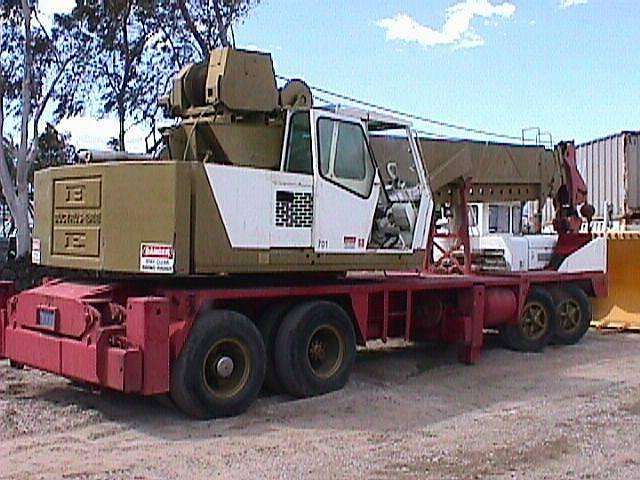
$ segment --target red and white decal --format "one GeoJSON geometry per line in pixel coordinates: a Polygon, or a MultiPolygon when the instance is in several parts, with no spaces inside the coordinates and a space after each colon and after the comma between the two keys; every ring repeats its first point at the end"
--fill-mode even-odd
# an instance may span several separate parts
{"type": "Polygon", "coordinates": [[[351,250],[356,248],[357,239],[353,236],[345,236],[343,239],[343,245],[345,249],[351,250]]]}
{"type": "Polygon", "coordinates": [[[140,271],[145,273],[168,274],[173,274],[175,270],[175,251],[172,245],[164,244],[146,243],[142,243],[140,250],[140,271]]]}

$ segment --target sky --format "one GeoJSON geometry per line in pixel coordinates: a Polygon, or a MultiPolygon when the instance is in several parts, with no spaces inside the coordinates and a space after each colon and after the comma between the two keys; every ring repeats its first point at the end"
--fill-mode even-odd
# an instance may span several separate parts
{"type": "MultiPolygon", "coordinates": [[[[242,25],[235,28],[237,46],[272,52],[278,75],[305,79],[309,84],[424,117],[520,138],[524,127],[537,127],[552,134],[555,141],[574,139],[582,142],[625,130],[640,130],[640,30],[636,19],[637,0],[388,0],[381,2],[358,0],[263,0],[242,25]]],[[[422,130],[453,137],[495,138],[420,122],[416,126],[422,130]]],[[[95,133],[89,122],[73,119],[65,123],[76,138],[95,133]]],[[[52,11],[73,4],[70,0],[50,1],[52,11]]],[[[105,132],[111,120],[101,120],[99,131],[105,132]]]]}
{"type": "MultiPolygon", "coordinates": [[[[383,2],[322,0],[264,0],[236,32],[237,43],[272,51],[278,72],[285,76],[299,76],[309,83],[395,109],[449,122],[521,137],[523,127],[537,127],[552,133],[555,141],[573,139],[582,142],[624,130],[640,130],[640,30],[637,19],[638,0],[512,0],[508,2],[481,0],[387,0],[383,2]]],[[[465,136],[464,132],[420,124],[423,129],[454,136],[465,136]]]]}

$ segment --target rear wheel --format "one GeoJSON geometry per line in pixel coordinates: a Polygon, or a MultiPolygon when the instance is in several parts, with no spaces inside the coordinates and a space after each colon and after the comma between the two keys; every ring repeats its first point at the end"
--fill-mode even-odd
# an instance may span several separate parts
{"type": "Polygon", "coordinates": [[[11,360],[9,362],[10,367],[14,369],[21,370],[25,369],[25,365],[21,363],[11,360]]]}
{"type": "Polygon", "coordinates": [[[544,290],[537,288],[533,288],[530,292],[528,296],[520,318],[516,325],[505,325],[501,330],[501,336],[506,346],[516,351],[529,352],[538,352],[548,345],[556,330],[556,312],[554,302],[552,296],[544,290]]]}
{"type": "Polygon", "coordinates": [[[276,371],[275,360],[276,337],[284,316],[291,307],[288,303],[281,303],[269,307],[259,321],[258,326],[264,342],[266,351],[266,370],[264,383],[264,387],[269,391],[277,394],[282,393],[284,389],[276,371]]]}
{"type": "Polygon", "coordinates": [[[276,370],[284,388],[291,395],[301,398],[319,395],[343,388],[348,380],[354,364],[356,351],[354,329],[351,320],[344,310],[335,303],[323,301],[313,301],[293,308],[285,317],[277,333],[275,356],[276,370]]]}
{"type": "Polygon", "coordinates": [[[171,397],[177,406],[185,413],[196,418],[205,419],[237,415],[245,411],[256,398],[264,381],[266,356],[264,344],[259,331],[251,321],[243,315],[233,311],[212,311],[206,313],[197,320],[179,357],[172,368],[171,381],[171,397]]]}
{"type": "Polygon", "coordinates": [[[557,322],[557,326],[553,341],[558,344],[563,345],[573,345],[577,343],[584,337],[590,326],[592,319],[592,310],[590,301],[584,291],[580,288],[574,285],[569,285],[553,292],[553,296],[555,303],[557,322]]]}

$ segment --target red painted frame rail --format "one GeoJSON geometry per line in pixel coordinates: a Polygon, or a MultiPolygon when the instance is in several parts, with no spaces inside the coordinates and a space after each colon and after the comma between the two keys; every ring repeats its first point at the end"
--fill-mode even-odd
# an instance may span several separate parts
{"type": "Polygon", "coordinates": [[[577,282],[593,296],[606,296],[606,275],[601,273],[564,274],[546,271],[495,276],[469,275],[400,274],[387,276],[364,275],[323,282],[310,280],[308,285],[264,285],[217,286],[201,284],[181,287],[160,284],[143,287],[143,282],[132,280],[115,283],[86,283],[55,280],[15,296],[12,283],[0,283],[0,357],[86,383],[124,392],[152,395],[168,393],[171,362],[177,358],[200,312],[208,308],[237,309],[253,318],[259,318],[262,312],[279,302],[293,303],[313,298],[331,299],[341,304],[353,317],[359,343],[363,345],[373,339],[403,338],[408,341],[442,341],[459,345],[459,360],[470,364],[478,361],[483,344],[484,329],[517,322],[531,285],[557,286],[577,282]]]}

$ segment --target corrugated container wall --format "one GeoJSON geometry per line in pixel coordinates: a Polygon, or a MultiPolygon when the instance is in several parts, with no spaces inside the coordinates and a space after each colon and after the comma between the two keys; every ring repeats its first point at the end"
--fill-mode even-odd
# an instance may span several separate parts
{"type": "Polygon", "coordinates": [[[596,208],[596,218],[600,219],[604,217],[606,203],[611,204],[613,209],[613,220],[629,219],[640,214],[640,132],[623,132],[623,133],[590,142],[579,146],[577,150],[577,159],[578,169],[586,182],[588,193],[588,202],[596,208]]]}

